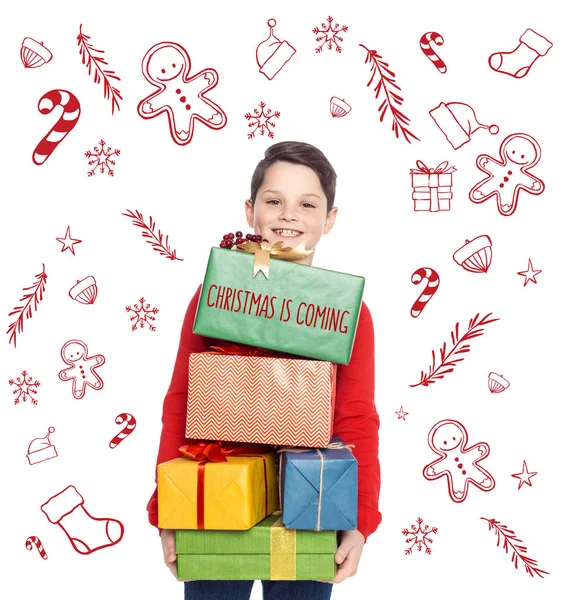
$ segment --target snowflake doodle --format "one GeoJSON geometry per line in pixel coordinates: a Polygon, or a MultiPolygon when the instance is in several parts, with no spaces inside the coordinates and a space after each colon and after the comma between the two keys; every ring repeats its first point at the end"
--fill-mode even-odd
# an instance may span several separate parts
{"type": "Polygon", "coordinates": [[[435,527],[430,528],[427,524],[422,526],[423,519],[418,517],[416,521],[417,525],[413,524],[410,531],[406,527],[402,532],[403,536],[408,536],[405,542],[411,545],[405,550],[405,555],[410,555],[417,545],[417,549],[420,553],[424,548],[426,554],[431,554],[431,548],[427,545],[432,543],[434,541],[428,536],[431,534],[437,534],[438,529],[435,527]]]}
{"type": "Polygon", "coordinates": [[[16,405],[20,403],[20,401],[25,402],[29,399],[31,400],[31,404],[37,405],[37,399],[33,396],[37,394],[37,388],[41,385],[37,379],[35,382],[25,369],[21,374],[22,376],[15,379],[11,379],[7,382],[12,386],[16,386],[12,393],[17,396],[14,401],[16,405]]]}
{"type": "Polygon", "coordinates": [[[342,42],[343,38],[339,34],[348,30],[346,25],[341,26],[337,24],[333,25],[333,17],[329,16],[326,23],[321,24],[322,29],[315,27],[312,32],[317,35],[316,42],[321,44],[316,49],[316,53],[320,53],[325,45],[328,50],[332,50],[334,45],[336,52],[341,53],[342,49],[338,42],[342,42]]]}
{"type": "Polygon", "coordinates": [[[248,127],[253,127],[254,129],[247,135],[248,139],[252,139],[259,129],[262,136],[267,132],[269,138],[274,138],[274,133],[269,128],[275,128],[275,123],[270,119],[279,118],[281,113],[278,111],[265,110],[266,104],[262,101],[259,105],[261,111],[256,108],[253,112],[253,116],[250,112],[246,113],[245,117],[249,122],[248,127]]]}
{"type": "Polygon", "coordinates": [[[132,326],[132,331],[136,331],[137,326],[144,330],[146,324],[151,331],[156,331],[156,327],[152,323],[155,319],[154,315],[160,311],[156,308],[151,308],[149,303],[145,301],[144,297],[140,299],[140,306],[135,303],[133,307],[127,306],[125,311],[134,313],[134,315],[129,319],[134,322],[132,326]]]}
{"type": "Polygon", "coordinates": [[[87,172],[88,176],[91,177],[97,172],[104,173],[106,169],[109,176],[114,176],[114,170],[115,162],[111,157],[120,155],[120,149],[111,150],[110,146],[105,147],[105,141],[100,139],[99,146],[94,146],[93,152],[87,150],[84,155],[89,159],[88,164],[92,169],[87,172]]]}

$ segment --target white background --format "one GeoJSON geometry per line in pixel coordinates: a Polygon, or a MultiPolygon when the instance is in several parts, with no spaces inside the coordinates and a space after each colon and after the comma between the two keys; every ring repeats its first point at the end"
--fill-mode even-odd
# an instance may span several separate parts
{"type": "MultiPolygon", "coordinates": [[[[210,5],[188,2],[35,2],[16,3],[1,22],[2,102],[2,171],[1,304],[8,329],[8,314],[45,264],[48,277],[45,298],[24,325],[16,350],[5,335],[0,364],[2,487],[1,596],[15,599],[183,598],[183,588],[163,565],[159,536],[147,521],[146,504],[153,490],[162,401],[169,385],[185,309],[203,274],[209,249],[225,232],[248,228],[242,211],[253,170],[270,141],[265,137],[248,140],[245,115],[262,101],[280,113],[273,141],[302,140],[322,148],[338,172],[338,223],[318,247],[314,265],[363,275],[376,330],[376,401],[381,420],[380,439],[382,524],[366,544],[357,576],[335,587],[333,598],[415,598],[426,595],[444,600],[509,597],[559,599],[568,591],[566,534],[567,400],[567,98],[565,93],[569,54],[565,20],[554,2],[366,2],[220,2],[210,5]],[[195,69],[216,68],[221,81],[209,95],[227,112],[228,126],[217,132],[197,123],[193,142],[181,148],[171,140],[165,114],[148,121],[137,116],[137,103],[154,90],[141,73],[141,60],[151,45],[172,40],[187,48],[195,69]],[[517,131],[531,134],[540,144],[544,155],[533,171],[546,183],[542,196],[522,195],[515,215],[500,217],[493,199],[479,206],[468,201],[468,190],[483,177],[474,162],[481,152],[496,156],[502,138],[517,131]],[[431,482],[422,477],[422,467],[436,458],[427,445],[427,433],[439,419],[459,419],[469,432],[469,443],[488,442],[492,452],[483,464],[497,480],[490,494],[471,487],[465,503],[452,503],[443,479],[431,482]],[[118,518],[126,528],[121,543],[84,557],[74,551],[62,530],[48,521],[39,506],[70,483],[76,486],[92,516],[118,518]],[[394,70],[405,101],[402,107],[421,143],[394,139],[389,119],[380,124],[364,48],[376,49],[394,70]],[[491,312],[501,320],[486,327],[454,372],[427,388],[410,388],[457,323],[463,333],[471,317],[491,312]],[[32,150],[58,117],[40,115],[36,104],[45,91],[68,88],[81,100],[82,115],[76,127],[41,167],[32,164],[32,150]],[[435,214],[413,212],[409,170],[419,158],[431,167],[446,159],[456,166],[451,212],[435,214]],[[104,389],[74,401],[70,385],[59,380],[61,346],[74,337],[86,342],[91,354],[104,354],[104,389]],[[472,104],[481,122],[501,126],[495,137],[480,129],[464,147],[454,151],[427,112],[442,101],[472,104]],[[555,46],[520,80],[491,71],[486,60],[492,52],[513,50],[528,26],[550,39],[555,46]],[[80,24],[122,81],[116,83],[124,98],[116,114],[81,62],[76,39],[80,24]],[[548,575],[543,580],[516,570],[480,517],[495,518],[513,529],[548,575]],[[296,53],[271,82],[258,72],[254,49],[268,35],[267,19],[277,19],[276,36],[296,47],[296,53]],[[493,240],[493,262],[487,274],[469,274],[452,261],[452,253],[466,241],[484,233],[493,240]],[[183,261],[171,261],[155,252],[123,213],[127,208],[152,217],[183,261]],[[408,313],[421,288],[410,283],[412,272],[423,265],[438,270],[442,285],[418,320],[408,313]],[[348,27],[341,53],[316,54],[314,28],[330,15],[348,27]],[[99,174],[88,179],[85,152],[102,139],[121,152],[113,177],[99,174]],[[429,554],[406,555],[403,530],[420,518],[439,529],[429,554]],[[143,297],[159,309],[155,331],[131,331],[126,307],[143,297]],[[37,406],[14,403],[9,380],[25,369],[41,382],[37,406]],[[44,42],[54,59],[42,68],[24,70],[18,54],[25,36],[44,42]],[[44,436],[50,425],[59,457],[30,467],[25,456],[31,439],[44,436]],[[442,76],[418,49],[422,33],[436,30],[446,39],[439,51],[449,70],[442,76]],[[91,307],[70,300],[68,288],[90,274],[96,278],[100,295],[91,307]],[[139,422],[136,431],[113,451],[107,443],[120,428],[113,421],[119,412],[131,412],[139,422]],[[334,95],[346,99],[354,110],[341,120],[330,117],[329,98],[334,95]],[[512,384],[503,394],[490,394],[486,381],[490,371],[502,373],[512,384]],[[43,561],[23,543],[30,534],[40,536],[50,558],[43,561]],[[64,236],[67,225],[82,242],[63,254],[55,238],[64,236]],[[517,271],[526,270],[528,258],[543,273],[525,287],[517,271]],[[517,491],[523,459],[537,475],[517,491]],[[401,404],[409,414],[404,422],[395,415],[401,404]]],[[[258,582],[251,597],[262,597],[258,582]]]]}

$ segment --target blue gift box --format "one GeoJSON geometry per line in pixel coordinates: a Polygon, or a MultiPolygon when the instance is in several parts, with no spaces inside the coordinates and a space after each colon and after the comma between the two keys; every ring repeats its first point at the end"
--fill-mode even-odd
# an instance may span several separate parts
{"type": "Polygon", "coordinates": [[[308,449],[304,448],[281,451],[281,482],[283,523],[287,529],[321,530],[351,530],[357,528],[357,503],[358,493],[357,462],[352,453],[339,438],[333,438],[327,449],[308,449]]]}

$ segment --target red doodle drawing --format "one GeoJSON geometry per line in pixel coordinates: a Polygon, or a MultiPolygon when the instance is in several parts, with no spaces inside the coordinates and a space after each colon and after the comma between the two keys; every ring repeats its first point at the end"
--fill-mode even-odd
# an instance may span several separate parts
{"type": "Polygon", "coordinates": [[[84,499],[74,486],[70,485],[59,493],[53,496],[41,506],[41,509],[52,524],[57,524],[67,536],[74,550],[79,553],[85,555],[116,544],[122,539],[124,531],[123,525],[119,520],[108,518],[95,518],[86,509],[84,505],[84,499]]]}
{"type": "Polygon", "coordinates": [[[509,75],[518,79],[525,77],[527,75],[535,61],[541,56],[545,56],[553,45],[548,39],[529,28],[519,38],[519,44],[515,50],[508,52],[498,52],[490,55],[488,61],[491,69],[497,72],[509,75]]]}
{"type": "Polygon", "coordinates": [[[399,411],[395,411],[395,414],[398,415],[398,420],[402,419],[403,420],[405,421],[405,417],[410,413],[408,413],[403,410],[403,406],[401,406],[399,411]]]}
{"type": "Polygon", "coordinates": [[[507,389],[510,385],[510,382],[505,378],[503,376],[493,372],[490,372],[488,378],[488,386],[491,393],[501,393],[507,389]]]}
{"type": "Polygon", "coordinates": [[[97,84],[103,81],[105,99],[110,99],[112,104],[112,114],[114,114],[115,107],[120,110],[119,102],[122,98],[120,91],[112,85],[111,80],[120,81],[120,77],[117,76],[114,71],[104,68],[104,65],[108,66],[107,62],[103,57],[104,51],[96,48],[89,42],[90,36],[82,33],[82,25],[80,25],[79,33],[77,37],[77,40],[82,60],[82,64],[86,66],[90,76],[93,68],[94,82],[97,84]]]}
{"type": "Polygon", "coordinates": [[[50,50],[43,45],[43,42],[38,42],[32,38],[26,37],[22,42],[21,50],[20,54],[23,65],[27,68],[38,68],[50,62],[53,56],[50,50]]]}
{"type": "Polygon", "coordinates": [[[431,554],[431,548],[428,544],[433,544],[433,539],[429,537],[432,534],[437,534],[439,528],[435,527],[430,528],[428,524],[423,524],[423,519],[418,517],[416,521],[417,525],[413,523],[409,531],[406,527],[402,532],[403,536],[407,536],[406,543],[411,544],[405,549],[405,554],[408,555],[412,554],[413,549],[416,548],[421,554],[422,548],[426,554],[431,554]]]}
{"type": "Polygon", "coordinates": [[[29,399],[34,406],[38,404],[38,400],[34,397],[37,393],[39,386],[41,385],[39,381],[32,378],[26,370],[21,373],[22,377],[16,377],[16,379],[9,379],[8,382],[10,386],[15,386],[15,388],[12,392],[16,397],[14,400],[14,404],[18,405],[21,401],[25,402],[29,399]]]}
{"type": "Polygon", "coordinates": [[[245,114],[245,119],[249,121],[248,126],[254,130],[248,133],[247,138],[251,139],[255,137],[255,133],[259,131],[260,135],[264,136],[266,132],[270,139],[274,138],[274,134],[270,129],[270,127],[274,128],[275,124],[271,119],[279,118],[281,114],[280,111],[273,111],[270,109],[265,110],[266,105],[264,102],[260,102],[259,106],[261,110],[254,108],[253,115],[249,112],[245,114]]]}
{"type": "Polygon", "coordinates": [[[125,423],[125,425],[119,433],[113,437],[109,444],[110,448],[113,449],[127,437],[133,432],[136,427],[136,420],[134,416],[128,413],[121,413],[115,418],[115,422],[119,425],[125,423]]]}
{"type": "Polygon", "coordinates": [[[438,273],[434,270],[426,267],[416,269],[412,275],[411,282],[416,285],[422,282],[426,284],[421,294],[414,303],[410,311],[412,317],[417,318],[422,312],[429,301],[437,291],[440,282],[438,273]]]}
{"type": "Polygon", "coordinates": [[[432,42],[438,46],[442,46],[444,42],[443,36],[436,32],[427,32],[420,38],[420,47],[425,56],[431,61],[440,73],[446,73],[447,68],[444,62],[434,50],[431,45],[432,42]]]}
{"type": "Polygon", "coordinates": [[[483,442],[479,442],[467,448],[468,435],[465,427],[460,422],[448,419],[440,421],[433,426],[428,435],[428,442],[430,447],[440,458],[426,465],[423,470],[424,477],[428,480],[435,480],[445,476],[447,480],[449,495],[454,502],[462,502],[466,499],[470,483],[485,492],[491,491],[495,486],[495,482],[491,474],[478,464],[490,454],[489,444],[483,442]]]}
{"type": "Polygon", "coordinates": [[[61,356],[64,362],[70,366],[64,370],[60,371],[58,375],[61,381],[72,381],[72,394],[75,399],[82,399],[85,394],[87,385],[95,390],[99,390],[103,388],[104,384],[100,376],[96,373],[96,369],[105,364],[105,357],[101,355],[88,356],[88,349],[86,344],[79,340],[70,340],[63,345],[61,352],[61,356]]]}
{"type": "Polygon", "coordinates": [[[9,343],[13,342],[16,349],[17,341],[17,334],[22,333],[23,329],[24,318],[29,319],[32,317],[32,313],[37,310],[38,304],[42,301],[45,290],[47,278],[44,264],[42,264],[42,272],[35,275],[36,281],[33,285],[23,288],[24,291],[31,290],[30,292],[24,294],[19,301],[25,303],[20,306],[16,306],[8,316],[17,315],[16,320],[10,324],[6,333],[10,334],[9,343]]]}
{"type": "Polygon", "coordinates": [[[70,226],[67,226],[65,237],[61,238],[55,238],[58,242],[62,243],[61,253],[68,249],[70,250],[73,255],[75,256],[74,245],[82,242],[82,240],[72,238],[70,232],[70,226]]]}
{"type": "Polygon", "coordinates": [[[68,295],[74,300],[82,304],[93,304],[97,297],[98,290],[96,281],[93,276],[89,276],[81,280],[78,280],[76,284],[69,290],[68,295]]]}
{"type": "Polygon", "coordinates": [[[471,348],[467,341],[484,335],[484,326],[499,320],[499,318],[490,319],[492,312],[479,319],[479,313],[470,320],[467,332],[460,337],[459,334],[459,323],[456,323],[455,329],[451,333],[451,348],[448,353],[445,341],[439,352],[439,363],[436,367],[436,353],[432,350],[432,363],[426,372],[422,371],[418,382],[410,385],[410,387],[427,386],[436,382],[436,380],[441,379],[447,374],[453,371],[458,362],[465,360],[458,355],[470,352],[471,348]]]}
{"type": "Polygon", "coordinates": [[[50,441],[50,434],[55,432],[55,427],[49,426],[47,435],[42,438],[36,438],[31,441],[28,447],[27,458],[30,465],[32,465],[57,457],[58,455],[56,448],[50,441]]]}
{"type": "Polygon", "coordinates": [[[135,322],[132,325],[131,330],[133,331],[137,330],[137,325],[141,329],[145,329],[145,324],[150,331],[156,331],[156,327],[152,323],[155,319],[154,315],[158,313],[159,309],[155,308],[151,308],[148,302],[145,305],[145,300],[143,296],[140,300],[140,306],[135,303],[134,307],[128,306],[126,308],[126,312],[134,313],[130,320],[135,322]]]}
{"type": "Polygon", "coordinates": [[[417,168],[410,169],[412,180],[414,208],[415,211],[427,211],[432,212],[449,211],[451,207],[452,189],[452,175],[457,170],[446,161],[441,162],[436,168],[428,168],[420,159],[416,163],[417,168]]]}
{"type": "Polygon", "coordinates": [[[163,256],[167,256],[170,260],[185,260],[176,256],[176,250],[171,250],[168,244],[168,235],[165,239],[159,229],[158,231],[158,237],[155,231],[155,227],[156,223],[153,220],[152,216],[150,216],[148,226],[144,221],[143,216],[138,210],[134,212],[128,209],[127,212],[121,214],[132,219],[132,224],[142,229],[142,236],[146,239],[148,243],[152,245],[154,250],[158,252],[163,256]]]}
{"type": "Polygon", "coordinates": [[[395,90],[401,93],[401,89],[396,83],[394,72],[389,69],[389,64],[381,59],[383,58],[374,50],[370,50],[362,44],[358,44],[368,52],[365,60],[365,64],[372,63],[370,68],[372,75],[366,86],[369,87],[373,81],[375,76],[379,78],[374,90],[376,100],[382,91],[384,98],[378,110],[380,113],[380,122],[382,122],[389,108],[392,118],[392,129],[397,139],[401,133],[407,142],[411,143],[411,138],[420,141],[408,128],[410,121],[397,107],[402,105],[404,99],[395,90]]]}
{"type": "Polygon", "coordinates": [[[29,536],[26,540],[25,545],[27,550],[31,551],[35,547],[43,560],[47,560],[48,556],[40,540],[37,536],[29,536]]]}
{"type": "Polygon", "coordinates": [[[535,139],[528,135],[518,133],[507,136],[501,144],[499,152],[502,160],[497,160],[487,155],[478,155],[476,163],[479,170],[487,174],[487,177],[478,183],[470,190],[469,195],[470,200],[475,203],[482,203],[492,198],[496,198],[499,213],[504,216],[511,216],[517,208],[520,192],[524,191],[532,195],[541,195],[545,188],[544,182],[528,171],[539,162],[541,155],[541,149],[535,139]]]}
{"type": "Polygon", "coordinates": [[[515,474],[510,475],[514,478],[519,479],[518,490],[525,484],[532,488],[532,483],[530,480],[533,476],[537,475],[537,472],[529,472],[527,468],[526,460],[523,460],[522,472],[515,474]]]}
{"type": "Polygon", "coordinates": [[[227,124],[227,118],[223,110],[208,97],[207,92],[217,86],[219,78],[216,69],[206,68],[191,76],[191,61],[187,50],[179,44],[170,42],[162,42],[151,47],[144,56],[142,62],[142,70],[146,80],[157,90],[139,102],[137,110],[139,115],[145,119],[152,119],[163,113],[167,114],[171,136],[174,142],[180,145],[189,144],[193,138],[195,122],[200,122],[214,130],[222,129],[227,124]]]}
{"type": "Polygon", "coordinates": [[[527,548],[522,545],[522,541],[516,537],[514,531],[509,529],[504,525],[494,519],[488,519],[482,516],[481,519],[488,522],[489,531],[494,531],[497,536],[497,548],[503,542],[503,548],[507,554],[512,551],[511,561],[518,570],[519,559],[524,564],[526,572],[533,578],[535,574],[542,578],[546,574],[550,573],[538,568],[537,561],[526,556],[527,548]]]}
{"type": "Polygon", "coordinates": [[[536,276],[542,272],[542,270],[534,270],[531,259],[529,258],[528,262],[528,266],[526,271],[517,272],[517,274],[525,277],[524,286],[522,287],[526,287],[527,283],[530,281],[536,284],[536,276]]]}
{"type": "Polygon", "coordinates": [[[454,149],[462,147],[465,143],[469,142],[473,133],[482,128],[488,130],[490,134],[494,135],[498,133],[499,129],[497,125],[484,125],[478,122],[473,108],[469,105],[458,102],[446,103],[442,102],[437,106],[428,112],[454,149]]]}
{"type": "Polygon", "coordinates": [[[340,36],[340,34],[347,31],[348,27],[345,25],[333,24],[334,18],[330,16],[326,19],[327,23],[321,23],[321,28],[317,27],[313,28],[312,32],[317,35],[316,40],[317,44],[316,53],[321,53],[324,47],[331,51],[334,48],[336,52],[341,53],[342,49],[339,43],[344,41],[344,38],[340,36]]]}
{"type": "Polygon", "coordinates": [[[87,150],[84,155],[89,159],[88,164],[92,168],[87,172],[89,177],[93,176],[96,172],[105,173],[106,169],[109,176],[114,176],[114,170],[115,162],[111,157],[120,155],[120,149],[111,150],[109,145],[106,149],[104,146],[106,142],[100,139],[99,146],[94,146],[93,152],[87,150]]]}
{"type": "Polygon", "coordinates": [[[332,117],[336,118],[340,118],[345,116],[353,109],[346,101],[335,96],[332,96],[330,100],[330,110],[332,117]]]}
{"type": "Polygon", "coordinates": [[[276,25],[276,20],[272,18],[267,21],[269,28],[269,36],[256,47],[256,61],[259,67],[259,72],[265,75],[267,79],[271,80],[279,72],[295,53],[296,49],[290,45],[287,41],[283,41],[274,36],[273,30],[276,25]]]}
{"type": "Polygon", "coordinates": [[[485,235],[481,235],[470,241],[466,240],[465,244],[453,253],[453,260],[466,271],[474,273],[486,273],[491,265],[492,261],[492,242],[489,236],[485,235]]]}
{"type": "Polygon", "coordinates": [[[59,119],[42,140],[38,144],[33,152],[32,159],[36,165],[43,165],[61,142],[76,125],[81,113],[80,104],[77,98],[70,92],[65,90],[55,89],[44,94],[40,99],[38,103],[38,109],[42,115],[50,114],[56,107],[62,107],[62,113],[59,119]]]}

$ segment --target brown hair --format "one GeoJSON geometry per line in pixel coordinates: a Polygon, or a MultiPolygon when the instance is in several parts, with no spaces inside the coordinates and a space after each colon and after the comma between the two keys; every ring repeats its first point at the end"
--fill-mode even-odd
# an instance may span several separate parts
{"type": "Polygon", "coordinates": [[[322,151],[308,143],[292,141],[285,141],[274,144],[265,150],[264,158],[258,164],[253,173],[251,181],[251,193],[250,198],[253,204],[257,194],[263,182],[266,170],[274,163],[280,161],[285,161],[310,167],[317,175],[327,200],[327,215],[334,205],[337,175],[331,164],[322,151]]]}

